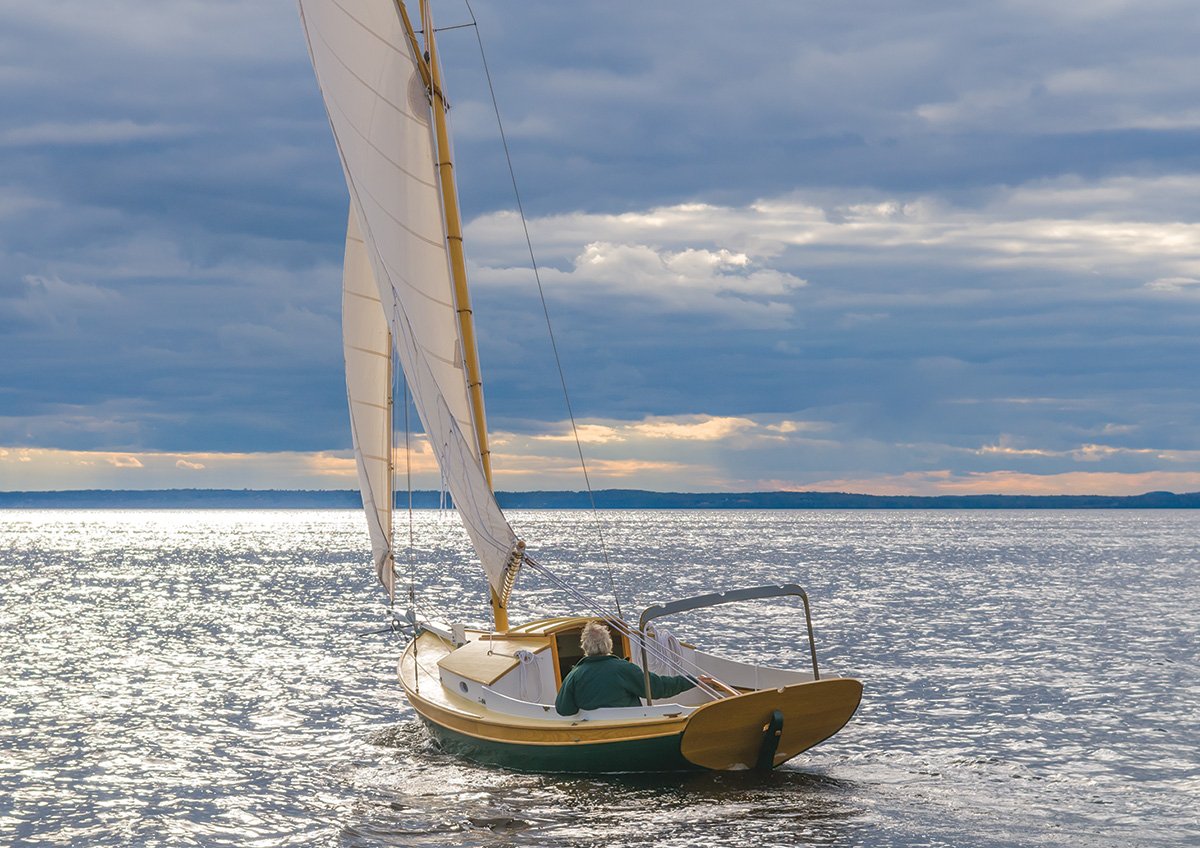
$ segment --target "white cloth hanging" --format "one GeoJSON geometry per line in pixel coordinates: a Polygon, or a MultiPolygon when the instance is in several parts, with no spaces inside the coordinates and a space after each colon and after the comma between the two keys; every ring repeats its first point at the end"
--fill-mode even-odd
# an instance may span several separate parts
{"type": "Polygon", "coordinates": [[[542,693],[542,684],[541,675],[536,673],[536,655],[528,650],[518,650],[512,655],[518,660],[519,688],[522,699],[536,703],[540,701],[542,693]],[[536,691],[531,697],[530,693],[530,676],[528,668],[534,666],[532,678],[536,691]]]}

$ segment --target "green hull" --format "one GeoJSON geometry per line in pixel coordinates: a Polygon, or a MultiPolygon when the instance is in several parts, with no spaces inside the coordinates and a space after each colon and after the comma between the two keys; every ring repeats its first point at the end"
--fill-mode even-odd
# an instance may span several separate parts
{"type": "Polygon", "coordinates": [[[546,745],[511,743],[477,738],[443,727],[422,716],[422,720],[444,751],[476,762],[527,772],[562,772],[594,773],[695,771],[699,768],[683,757],[680,751],[680,734],[641,740],[627,740],[581,745],[546,745]]]}

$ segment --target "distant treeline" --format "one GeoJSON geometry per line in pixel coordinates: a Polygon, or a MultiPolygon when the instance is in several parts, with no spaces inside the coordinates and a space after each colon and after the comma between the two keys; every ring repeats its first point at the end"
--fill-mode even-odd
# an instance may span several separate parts
{"type": "MultiPolygon", "coordinates": [[[[496,497],[505,509],[589,509],[592,505],[604,509],[1132,509],[1200,508],[1200,493],[1153,492],[1134,496],[1038,495],[886,496],[823,492],[678,493],[610,489],[593,493],[561,491],[499,492],[496,497]]],[[[0,492],[0,508],[175,509],[346,509],[362,507],[356,490],[261,490],[173,489],[169,490],[88,490],[45,492],[0,492]]],[[[435,491],[412,492],[413,507],[425,509],[452,505],[449,496],[435,491]]],[[[409,504],[408,492],[396,494],[397,506],[403,508],[409,504]]]]}

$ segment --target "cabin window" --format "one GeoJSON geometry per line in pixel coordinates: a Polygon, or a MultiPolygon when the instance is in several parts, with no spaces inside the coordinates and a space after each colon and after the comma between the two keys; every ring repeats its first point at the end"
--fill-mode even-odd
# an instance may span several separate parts
{"type": "Polygon", "coordinates": [[[581,628],[555,634],[556,652],[560,682],[569,672],[579,661],[583,656],[580,640],[581,628]]]}

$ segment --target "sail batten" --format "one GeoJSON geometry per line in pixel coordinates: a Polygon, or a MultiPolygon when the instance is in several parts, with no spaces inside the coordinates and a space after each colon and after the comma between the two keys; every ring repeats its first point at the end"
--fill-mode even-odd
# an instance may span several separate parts
{"type": "MultiPolygon", "coordinates": [[[[344,323],[359,324],[359,311],[373,312],[387,329],[447,487],[493,588],[499,592],[516,539],[491,492],[479,446],[487,442],[482,430],[481,399],[473,400],[474,381],[468,377],[463,354],[471,330],[460,325],[458,296],[452,276],[442,193],[447,183],[439,172],[430,101],[421,65],[396,0],[297,0],[310,52],[351,197],[351,214],[347,232],[346,278],[354,265],[357,282],[344,298],[344,323]]],[[[370,467],[392,447],[374,448],[359,439],[374,439],[374,425],[355,420],[378,412],[379,398],[350,388],[377,378],[381,357],[358,351],[375,349],[346,330],[345,339],[348,389],[363,498],[369,525],[390,521],[391,489],[382,490],[381,472],[370,467]]],[[[376,563],[391,556],[389,545],[376,544],[377,529],[371,530],[376,563]]]]}

